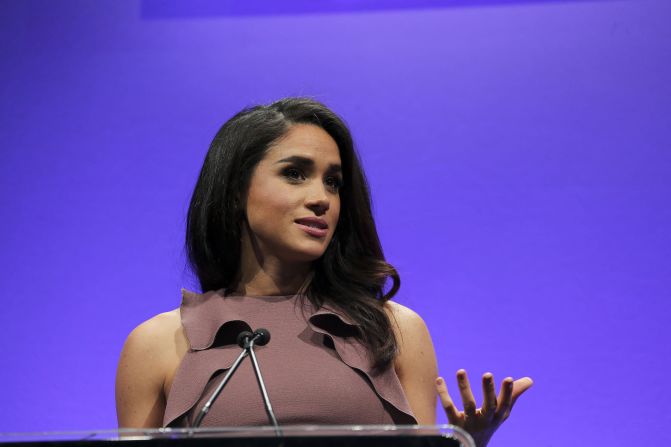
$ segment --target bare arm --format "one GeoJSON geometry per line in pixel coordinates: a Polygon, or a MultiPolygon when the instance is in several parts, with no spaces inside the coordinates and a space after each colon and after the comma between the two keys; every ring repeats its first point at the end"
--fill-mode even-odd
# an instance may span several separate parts
{"type": "Polygon", "coordinates": [[[435,380],[438,375],[436,357],[432,341],[426,325],[419,315],[410,309],[397,303],[387,302],[386,309],[392,323],[399,347],[399,353],[395,361],[395,369],[410,405],[419,424],[424,425],[431,425],[436,423],[436,399],[435,380]]]}
{"type": "Polygon", "coordinates": [[[133,330],[126,340],[121,354],[116,377],[116,403],[118,424],[119,428],[154,428],[162,426],[166,402],[164,391],[164,383],[170,367],[171,352],[174,356],[175,347],[174,336],[175,328],[179,329],[179,314],[175,312],[168,312],[157,316],[143,323],[133,330]]]}
{"type": "Polygon", "coordinates": [[[486,373],[482,380],[484,399],[483,408],[477,408],[465,370],[457,371],[457,379],[459,390],[465,408],[463,412],[457,409],[448,393],[444,379],[438,377],[436,357],[431,338],[424,322],[414,311],[396,303],[388,302],[385,306],[395,332],[399,346],[399,353],[395,362],[396,370],[407,398],[419,424],[435,424],[435,392],[439,394],[449,422],[466,430],[472,435],[478,447],[485,447],[496,430],[509,416],[513,406],[518,397],[532,386],[533,382],[528,376],[514,381],[511,377],[504,379],[498,397],[496,393],[492,373],[486,373]]]}

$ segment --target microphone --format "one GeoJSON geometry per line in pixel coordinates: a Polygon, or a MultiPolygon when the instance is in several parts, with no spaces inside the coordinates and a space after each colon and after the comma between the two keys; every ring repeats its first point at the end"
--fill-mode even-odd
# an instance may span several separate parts
{"type": "Polygon", "coordinates": [[[259,328],[254,332],[254,336],[257,337],[255,341],[255,345],[261,346],[266,345],[270,340],[270,333],[267,329],[263,328],[259,328]]]}
{"type": "Polygon", "coordinates": [[[237,337],[236,341],[238,345],[239,346],[244,349],[246,349],[246,348],[249,338],[253,336],[253,333],[248,331],[242,331],[237,337]]]}
{"type": "MultiPolygon", "coordinates": [[[[217,387],[199,413],[191,428],[198,428],[223,389],[246,356],[250,356],[257,381],[262,394],[265,409],[270,421],[274,427],[277,436],[282,436],[282,432],[274,414],[254,351],[254,345],[262,346],[267,344],[270,340],[270,332],[264,328],[259,328],[253,332],[243,331],[237,336],[236,341],[238,345],[242,348],[242,351],[217,387]]],[[[190,435],[194,434],[191,430],[190,435]]]]}
{"type": "Polygon", "coordinates": [[[242,348],[246,348],[250,338],[254,339],[254,344],[260,346],[266,345],[270,339],[270,333],[267,329],[259,328],[253,333],[246,331],[241,332],[238,336],[236,341],[238,345],[242,348]]]}

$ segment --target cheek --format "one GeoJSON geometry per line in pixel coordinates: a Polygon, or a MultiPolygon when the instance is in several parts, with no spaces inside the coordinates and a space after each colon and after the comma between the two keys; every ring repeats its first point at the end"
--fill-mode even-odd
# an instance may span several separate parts
{"type": "Polygon", "coordinates": [[[331,215],[332,221],[334,225],[334,229],[338,225],[340,217],[341,203],[340,198],[337,198],[331,202],[331,204],[329,212],[331,215]]]}
{"type": "Polygon", "coordinates": [[[292,210],[295,206],[292,196],[281,183],[270,181],[258,183],[250,190],[247,199],[247,215],[250,220],[265,219],[271,219],[275,222],[283,216],[288,216],[288,212],[292,210]]]}
{"type": "Polygon", "coordinates": [[[334,208],[334,215],[336,222],[339,220],[341,207],[341,202],[339,197],[335,202],[334,204],[336,205],[334,208]]]}

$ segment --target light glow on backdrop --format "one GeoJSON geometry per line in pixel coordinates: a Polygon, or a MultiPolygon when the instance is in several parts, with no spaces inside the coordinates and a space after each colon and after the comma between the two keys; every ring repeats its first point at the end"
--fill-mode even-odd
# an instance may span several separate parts
{"type": "Polygon", "coordinates": [[[630,445],[625,437],[636,432],[637,444],[663,445],[671,425],[666,379],[671,353],[668,326],[671,292],[671,86],[671,5],[667,0],[546,2],[420,2],[415,9],[392,1],[388,7],[334,7],[340,2],[325,2],[323,9],[248,10],[176,9],[155,1],[4,0],[0,5],[0,135],[3,175],[0,179],[3,305],[0,431],[114,428],[114,374],[123,341],[132,328],[152,315],[178,307],[181,287],[197,288],[185,269],[182,248],[186,207],[210,139],[222,123],[243,106],[291,95],[309,95],[328,104],[350,123],[371,184],[377,221],[387,257],[400,271],[403,286],[397,300],[421,313],[432,332],[442,373],[455,388],[453,373],[462,366],[475,376],[491,370],[498,381],[507,375],[533,377],[536,385],[522,397],[491,445],[630,445]]]}

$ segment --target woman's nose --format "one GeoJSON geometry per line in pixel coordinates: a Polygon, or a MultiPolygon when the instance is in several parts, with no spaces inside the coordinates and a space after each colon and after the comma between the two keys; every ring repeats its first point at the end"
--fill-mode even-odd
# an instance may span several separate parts
{"type": "Polygon", "coordinates": [[[330,207],[330,200],[324,185],[319,184],[314,187],[310,188],[310,191],[306,199],[306,207],[316,213],[314,214],[320,215],[324,214],[330,207]]]}

